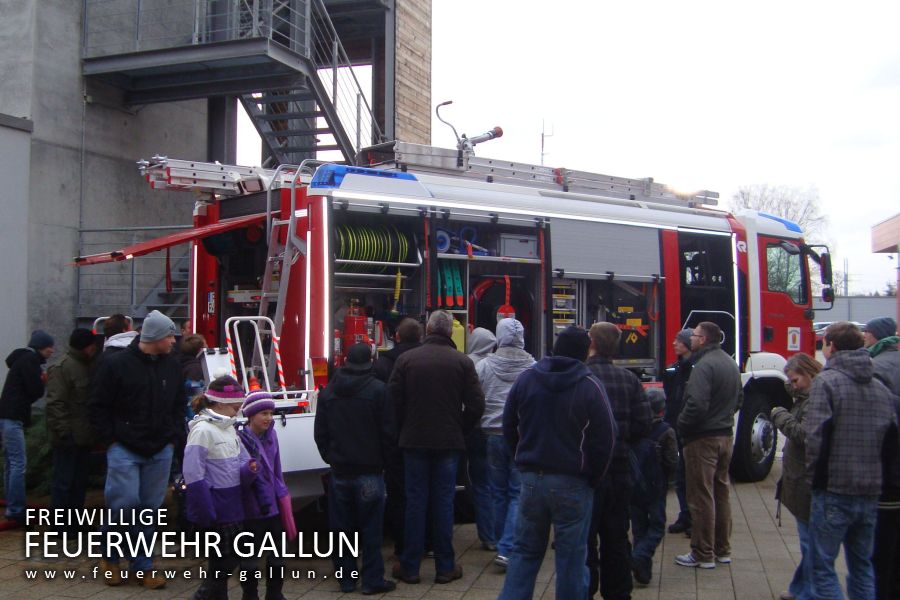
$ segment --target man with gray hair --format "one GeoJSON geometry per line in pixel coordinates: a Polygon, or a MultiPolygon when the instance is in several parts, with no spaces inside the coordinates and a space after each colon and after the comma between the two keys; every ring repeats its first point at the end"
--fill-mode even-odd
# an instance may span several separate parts
{"type": "Polygon", "coordinates": [[[426,518],[429,506],[434,523],[433,541],[436,569],[435,583],[444,584],[462,577],[462,569],[456,562],[452,543],[454,495],[458,462],[465,448],[465,435],[477,425],[484,411],[484,396],[475,371],[474,363],[456,347],[452,339],[453,317],[445,311],[434,311],[428,320],[423,344],[402,354],[396,361],[388,386],[395,407],[400,434],[399,442],[404,458],[406,503],[404,551],[393,571],[393,577],[410,584],[420,583],[419,569],[424,550],[426,518]]]}

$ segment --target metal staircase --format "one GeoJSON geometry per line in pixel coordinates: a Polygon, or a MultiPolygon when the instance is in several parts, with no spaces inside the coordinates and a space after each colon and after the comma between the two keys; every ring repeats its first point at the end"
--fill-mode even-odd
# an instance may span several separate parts
{"type": "Polygon", "coordinates": [[[322,0],[212,0],[198,3],[194,0],[150,0],[135,3],[131,0],[85,0],[83,71],[85,76],[99,79],[125,89],[127,103],[164,102],[221,95],[238,96],[276,164],[297,164],[324,151],[338,151],[345,161],[351,164],[359,148],[384,141],[375,117],[322,0]],[[126,26],[135,23],[133,31],[126,26]]]}

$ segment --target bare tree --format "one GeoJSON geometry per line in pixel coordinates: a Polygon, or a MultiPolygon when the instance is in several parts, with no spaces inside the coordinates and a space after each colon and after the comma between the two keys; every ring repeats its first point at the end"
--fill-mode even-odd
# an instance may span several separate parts
{"type": "Polygon", "coordinates": [[[818,189],[814,186],[804,188],[782,185],[754,184],[740,187],[731,199],[731,209],[748,208],[783,218],[797,223],[803,231],[807,242],[823,239],[828,222],[827,217],[822,214],[818,189]]]}

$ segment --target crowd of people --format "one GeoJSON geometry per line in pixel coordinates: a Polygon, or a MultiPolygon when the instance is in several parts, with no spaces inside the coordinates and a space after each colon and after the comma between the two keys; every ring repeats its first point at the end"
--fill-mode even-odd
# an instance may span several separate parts
{"type": "MultiPolygon", "coordinates": [[[[723,333],[712,321],[679,332],[672,341],[677,361],[667,368],[661,387],[643,385],[637,375],[615,363],[622,332],[612,323],[596,323],[588,330],[571,325],[556,336],[551,355],[537,360],[525,350],[525,326],[514,318],[499,319],[495,331],[474,329],[464,350],[452,342],[453,316],[436,310],[424,325],[406,318],[396,327],[394,348],[374,358],[370,345],[354,344],[319,396],[313,433],[320,455],[330,466],[328,504],[330,530],[360,535],[361,578],[340,578],[341,591],[378,594],[419,582],[422,559],[434,556],[436,584],[447,584],[464,576],[453,546],[454,503],[459,465],[466,461],[480,546],[495,554],[493,564],[506,572],[500,600],[530,599],[552,535],[558,598],[625,599],[652,579],[653,556],[666,531],[666,496],[673,482],[680,509],[668,532],[690,536],[690,552],[674,557],[677,566],[710,570],[732,562],[729,475],[735,420],[744,393],[739,365],[722,348],[723,333]],[[388,580],[381,550],[385,532],[393,539],[395,559],[388,580]]],[[[158,509],[175,470],[184,475],[187,517],[196,527],[216,531],[227,542],[240,532],[295,536],[297,531],[281,470],[271,394],[246,391],[236,379],[221,376],[205,386],[197,357],[204,338],[185,334],[175,354],[176,326],[168,317],[153,311],[137,333],[122,314],[107,320],[102,337],[80,328],[72,332],[66,356],[44,372],[55,341],[41,330],[6,359],[10,369],[0,399],[8,519],[24,519],[25,429],[33,403],[47,393],[47,425],[54,449],[52,503],[57,508],[83,508],[91,447],[107,445],[106,507],[158,509]]],[[[771,409],[771,420],[786,439],[777,499],[796,518],[802,558],[782,600],[843,598],[834,563],[841,545],[846,549],[848,597],[887,599],[900,595],[900,354],[895,320],[885,317],[869,321],[864,334],[850,322],[833,323],[824,333],[824,366],[803,352],[792,355],[783,368],[790,400],[771,409]]],[[[121,584],[123,557],[148,589],[165,586],[148,556],[121,557],[110,548],[99,565],[110,585],[121,584]]],[[[229,552],[210,558],[210,572],[260,571],[260,565],[229,552]]],[[[281,559],[271,553],[266,559],[266,600],[282,599],[281,559]]],[[[227,575],[205,579],[193,598],[227,598],[227,575]]],[[[244,600],[258,599],[258,576],[241,581],[244,600]]],[[[335,556],[334,570],[357,571],[355,557],[335,556]]]]}

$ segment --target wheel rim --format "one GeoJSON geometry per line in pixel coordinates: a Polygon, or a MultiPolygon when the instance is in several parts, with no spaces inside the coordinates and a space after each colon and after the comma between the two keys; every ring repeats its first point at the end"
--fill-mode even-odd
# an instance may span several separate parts
{"type": "Polygon", "coordinates": [[[751,445],[751,456],[753,461],[760,464],[765,462],[774,451],[774,429],[770,420],[760,412],[755,418],[752,426],[750,439],[751,445]]]}

